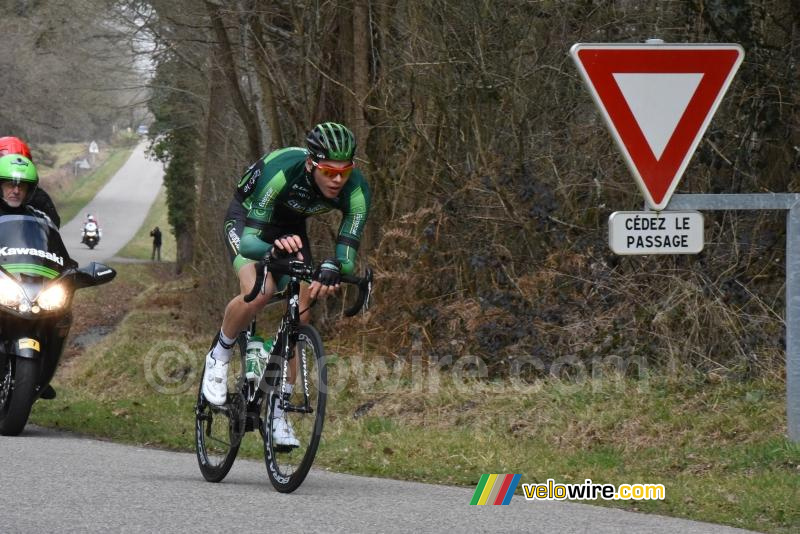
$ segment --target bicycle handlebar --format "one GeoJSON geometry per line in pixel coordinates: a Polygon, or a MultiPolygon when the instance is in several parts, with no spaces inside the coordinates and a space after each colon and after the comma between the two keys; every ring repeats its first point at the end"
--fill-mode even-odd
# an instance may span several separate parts
{"type": "Polygon", "coordinates": [[[251,290],[244,298],[245,304],[253,301],[261,290],[264,283],[266,267],[266,263],[264,261],[256,262],[256,279],[253,287],[251,290]]]}
{"type": "Polygon", "coordinates": [[[367,267],[363,278],[356,277],[348,275],[342,275],[342,282],[353,284],[357,286],[359,292],[358,297],[354,305],[344,311],[344,315],[348,317],[354,316],[363,308],[368,310],[369,304],[369,299],[372,291],[373,273],[371,268],[367,267]]]}
{"type": "MultiPolygon", "coordinates": [[[[309,281],[313,273],[311,267],[301,261],[293,260],[287,262],[274,259],[270,260],[263,260],[256,263],[256,278],[253,288],[244,298],[245,303],[252,302],[262,290],[267,271],[280,275],[291,275],[309,281]]],[[[364,277],[358,277],[350,275],[341,275],[341,282],[357,285],[359,293],[354,305],[344,311],[344,316],[351,317],[357,314],[362,308],[367,309],[369,305],[369,299],[371,294],[373,278],[373,270],[367,266],[364,277]]]]}

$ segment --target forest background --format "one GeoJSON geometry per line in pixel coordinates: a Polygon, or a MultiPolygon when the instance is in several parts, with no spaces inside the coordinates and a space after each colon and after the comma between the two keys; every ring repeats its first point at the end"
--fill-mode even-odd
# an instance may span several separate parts
{"type": "MultiPolygon", "coordinates": [[[[377,271],[376,295],[370,312],[355,323],[339,323],[339,303],[317,308],[317,322],[326,331],[343,328],[352,333],[352,345],[388,362],[417,355],[443,364],[474,357],[479,372],[491,377],[581,373],[595,361],[611,362],[634,375],[643,368],[704,374],[709,380],[769,377],[783,381],[785,224],[781,213],[706,212],[706,248],[697,256],[619,257],[607,246],[607,217],[615,210],[641,209],[642,199],[567,52],[576,42],[641,42],[650,37],[670,42],[729,42],[742,44],[747,56],[684,176],[678,192],[792,192],[798,190],[798,59],[800,55],[800,5],[790,0],[552,1],[497,0],[427,1],[336,0],[312,1],[81,0],[66,6],[35,0],[3,0],[9,31],[0,36],[5,55],[0,130],[25,137],[34,144],[95,136],[109,140],[120,130],[148,122],[153,154],[165,161],[169,219],[178,244],[177,271],[196,277],[196,322],[212,328],[236,287],[222,241],[221,222],[239,176],[250,163],[274,148],[302,144],[306,131],[317,122],[334,119],[352,127],[359,142],[357,159],[371,186],[374,204],[358,257],[377,271]]],[[[317,258],[330,252],[340,217],[335,213],[310,222],[317,258]]]]}

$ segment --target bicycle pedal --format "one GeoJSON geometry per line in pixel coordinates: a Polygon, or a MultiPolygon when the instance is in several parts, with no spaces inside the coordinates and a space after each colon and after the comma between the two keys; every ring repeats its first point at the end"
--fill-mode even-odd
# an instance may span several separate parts
{"type": "Polygon", "coordinates": [[[282,409],[286,412],[304,413],[308,414],[313,413],[314,409],[309,406],[296,405],[292,404],[286,403],[282,409]]]}

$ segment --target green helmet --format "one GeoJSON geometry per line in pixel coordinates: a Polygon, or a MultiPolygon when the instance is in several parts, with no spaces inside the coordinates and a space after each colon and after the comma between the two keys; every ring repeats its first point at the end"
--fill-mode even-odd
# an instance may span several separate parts
{"type": "Polygon", "coordinates": [[[350,161],[353,159],[356,147],[356,141],[354,135],[348,128],[341,124],[332,122],[325,122],[317,125],[310,131],[306,139],[308,149],[310,154],[314,160],[319,160],[324,159],[342,161],[350,161]]]}
{"type": "Polygon", "coordinates": [[[28,192],[22,204],[26,204],[32,197],[39,181],[38,174],[35,166],[31,160],[23,156],[15,154],[11,154],[0,157],[0,182],[9,181],[16,184],[25,183],[29,184],[28,192]]]}

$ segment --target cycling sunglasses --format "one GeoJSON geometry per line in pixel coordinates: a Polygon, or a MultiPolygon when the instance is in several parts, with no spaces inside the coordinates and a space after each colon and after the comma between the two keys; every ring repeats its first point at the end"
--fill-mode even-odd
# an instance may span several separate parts
{"type": "Polygon", "coordinates": [[[321,173],[327,177],[334,178],[341,173],[343,179],[348,179],[355,166],[355,162],[352,162],[348,165],[344,167],[336,167],[316,162],[312,160],[312,165],[321,171],[321,173]]]}

